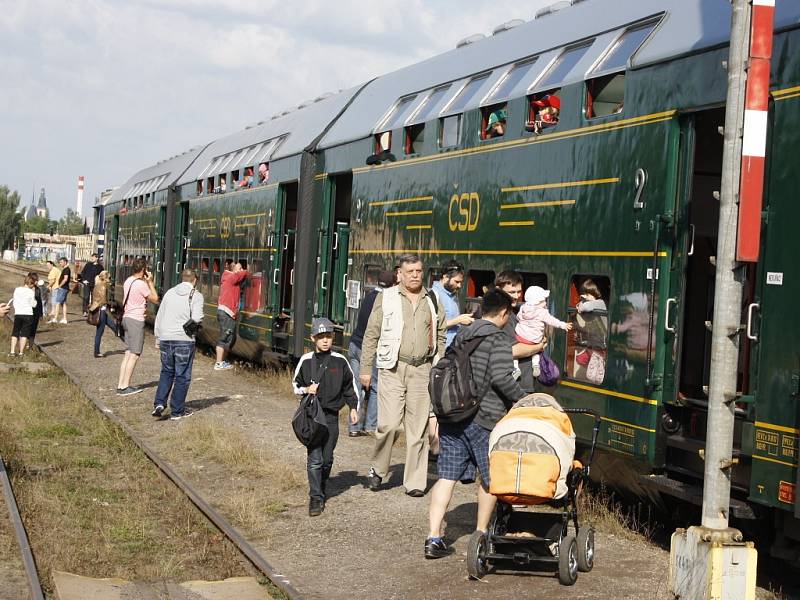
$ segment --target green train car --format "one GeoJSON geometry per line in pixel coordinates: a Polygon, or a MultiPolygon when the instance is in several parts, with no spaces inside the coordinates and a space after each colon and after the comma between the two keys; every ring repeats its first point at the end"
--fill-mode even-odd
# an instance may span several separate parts
{"type": "MultiPolygon", "coordinates": [[[[675,498],[696,503],[701,499],[718,213],[716,193],[720,186],[730,7],[728,1],[584,0],[562,10],[544,10],[531,22],[507,22],[488,36],[471,36],[451,51],[345,91],[319,97],[238,132],[145,169],[121,187],[106,207],[107,254],[118,285],[126,278],[131,258],[144,255],[153,262],[162,291],[173,284],[184,265],[197,268],[207,304],[205,336],[213,344],[220,273],[229,259],[245,259],[252,276],[242,294],[237,353],[253,360],[291,361],[307,348],[310,319],[323,314],[338,324],[337,345],[346,349],[361,298],[399,253],[414,251],[423,255],[431,282],[438,277],[437,266],[454,257],[468,268],[461,304],[474,305],[499,271],[512,268],[524,274],[525,282],[550,288],[551,313],[577,324],[572,333],[553,332],[549,351],[564,372],[555,394],[564,405],[593,407],[603,418],[596,475],[613,485],[659,501],[675,498]],[[608,307],[592,315],[593,328],[576,309],[580,289],[591,278],[608,307]]],[[[743,304],[731,514],[736,523],[763,525],[772,556],[800,565],[800,503],[797,496],[800,408],[800,319],[793,293],[800,293],[795,193],[800,183],[794,152],[800,140],[800,6],[779,1],[776,12],[761,260],[744,270],[747,301],[743,304]]],[[[576,429],[585,438],[591,425],[577,417],[576,429]]]]}

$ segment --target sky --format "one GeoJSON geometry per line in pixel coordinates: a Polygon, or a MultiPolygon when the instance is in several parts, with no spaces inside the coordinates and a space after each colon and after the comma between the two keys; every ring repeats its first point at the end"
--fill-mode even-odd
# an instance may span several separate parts
{"type": "Polygon", "coordinates": [[[44,186],[52,219],[76,207],[77,177],[85,176],[84,216],[89,216],[94,200],[102,190],[122,184],[137,171],[190,148],[223,136],[322,93],[347,88],[453,48],[459,39],[475,33],[491,34],[493,27],[512,19],[530,20],[538,9],[556,0],[375,0],[360,2],[352,0],[103,0],[0,0],[0,151],[0,183],[20,193],[25,206],[44,186]]]}

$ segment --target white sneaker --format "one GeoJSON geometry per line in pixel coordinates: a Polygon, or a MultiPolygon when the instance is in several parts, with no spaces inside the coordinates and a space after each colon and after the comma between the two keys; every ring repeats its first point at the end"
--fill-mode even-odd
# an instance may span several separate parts
{"type": "Polygon", "coordinates": [[[67,320],[62,318],[59,322],[61,324],[68,324],[68,321],[67,320]]]}
{"type": "Polygon", "coordinates": [[[226,361],[221,361],[223,362],[215,362],[214,369],[215,370],[228,370],[234,368],[231,364],[226,361]]]}
{"type": "Polygon", "coordinates": [[[57,319],[56,318],[52,318],[46,323],[50,324],[54,324],[57,323],[57,319]]]}

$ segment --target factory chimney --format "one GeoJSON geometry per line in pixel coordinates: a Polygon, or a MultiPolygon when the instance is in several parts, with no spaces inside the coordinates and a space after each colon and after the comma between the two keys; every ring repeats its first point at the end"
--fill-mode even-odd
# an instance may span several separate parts
{"type": "Polygon", "coordinates": [[[78,176],[77,199],[77,205],[76,210],[78,215],[82,216],[83,205],[84,185],[84,176],[78,176]]]}

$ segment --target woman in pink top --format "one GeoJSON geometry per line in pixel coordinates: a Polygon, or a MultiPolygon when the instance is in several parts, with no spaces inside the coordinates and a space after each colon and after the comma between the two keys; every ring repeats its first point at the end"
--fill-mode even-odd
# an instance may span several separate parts
{"type": "MultiPolygon", "coordinates": [[[[549,296],[550,292],[538,286],[530,286],[525,293],[525,301],[518,312],[515,333],[518,342],[531,345],[542,343],[546,324],[567,331],[572,330],[572,324],[559,320],[550,314],[546,305],[546,300],[549,296]]],[[[540,358],[539,354],[535,354],[532,359],[534,377],[538,377],[540,372],[539,362],[540,358]]],[[[515,361],[515,371],[518,366],[515,361]]]]}
{"type": "Polygon", "coordinates": [[[133,261],[132,267],[134,272],[123,284],[123,326],[126,351],[120,369],[117,390],[117,394],[124,396],[139,393],[142,389],[130,386],[130,380],[139,357],[143,351],[144,339],[145,314],[148,301],[156,303],[159,299],[153,280],[153,274],[147,270],[146,260],[138,258],[133,261]]]}

